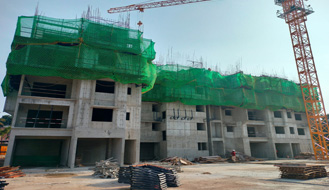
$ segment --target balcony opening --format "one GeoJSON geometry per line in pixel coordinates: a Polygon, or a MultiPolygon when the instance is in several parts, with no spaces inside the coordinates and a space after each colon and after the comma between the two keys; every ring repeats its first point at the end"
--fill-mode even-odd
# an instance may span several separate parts
{"type": "Polygon", "coordinates": [[[112,122],[113,112],[113,110],[111,109],[107,109],[93,108],[92,119],[92,121],[103,122],[112,122]]]}
{"type": "Polygon", "coordinates": [[[247,127],[248,137],[256,137],[256,134],[255,127],[247,127]]]}
{"type": "Polygon", "coordinates": [[[256,110],[248,110],[248,120],[261,121],[263,121],[264,120],[263,116],[262,111],[256,110]]]}
{"type": "Polygon", "coordinates": [[[248,137],[267,137],[267,130],[265,126],[259,126],[251,125],[247,125],[247,129],[248,137]]]}
{"type": "Polygon", "coordinates": [[[111,94],[115,93],[115,82],[107,81],[96,80],[96,87],[95,92],[108,93],[113,93],[111,94]]]}
{"type": "Polygon", "coordinates": [[[40,110],[28,110],[26,122],[25,127],[32,128],[61,128],[62,124],[63,111],[56,111],[50,110],[52,111],[40,110]]]}
{"type": "Polygon", "coordinates": [[[275,129],[276,134],[285,134],[285,132],[284,127],[282,127],[276,126],[275,129]]]}
{"type": "Polygon", "coordinates": [[[29,84],[30,83],[25,82],[22,91],[22,95],[27,95],[41,97],[60,98],[65,98],[66,96],[66,92],[67,86],[63,84],[46,83],[40,82],[33,82],[31,87],[29,84]]]}

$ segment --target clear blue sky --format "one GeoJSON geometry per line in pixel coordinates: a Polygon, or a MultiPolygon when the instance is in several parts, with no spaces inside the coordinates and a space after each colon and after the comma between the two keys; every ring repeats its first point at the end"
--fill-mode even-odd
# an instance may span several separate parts
{"type": "MultiPolygon", "coordinates": [[[[293,80],[297,82],[298,80],[288,27],[283,20],[276,18],[276,11],[281,8],[275,5],[273,0],[212,0],[214,1],[154,9],[148,9],[141,16],[136,12],[131,12],[131,26],[135,27],[137,20],[141,17],[144,24],[144,37],[152,39],[156,44],[157,60],[168,57],[168,50],[172,50],[173,62],[186,65],[186,59],[198,59],[202,57],[209,67],[213,68],[217,65],[222,72],[229,71],[239,62],[243,71],[254,75],[273,74],[293,80]]],[[[118,1],[110,0],[96,0],[92,1],[82,0],[58,0],[54,1],[44,0],[13,0],[9,1],[1,0],[0,5],[0,27],[1,31],[0,56],[0,75],[1,81],[6,73],[5,64],[8,56],[16,25],[17,17],[23,15],[28,16],[33,15],[37,4],[39,1],[39,11],[45,16],[60,18],[73,18],[80,17],[82,12],[90,5],[94,8],[99,8],[102,16],[106,18],[117,19],[118,14],[110,15],[106,13],[108,8],[142,2],[135,0],[122,0],[118,1]]],[[[329,36],[329,21],[328,0],[320,0],[314,1],[310,0],[306,2],[311,4],[315,13],[309,16],[307,23],[314,56],[323,93],[325,104],[329,111],[329,88],[328,84],[329,78],[328,52],[329,36]]],[[[0,99],[0,116],[2,113],[5,99],[1,92],[0,99]]]]}

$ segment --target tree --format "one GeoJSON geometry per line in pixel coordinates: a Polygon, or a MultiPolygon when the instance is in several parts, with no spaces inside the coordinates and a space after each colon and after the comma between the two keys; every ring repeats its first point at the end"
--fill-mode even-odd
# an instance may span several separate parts
{"type": "Polygon", "coordinates": [[[12,121],[12,116],[8,115],[5,115],[1,117],[0,120],[0,127],[9,126],[11,125],[12,121]]]}

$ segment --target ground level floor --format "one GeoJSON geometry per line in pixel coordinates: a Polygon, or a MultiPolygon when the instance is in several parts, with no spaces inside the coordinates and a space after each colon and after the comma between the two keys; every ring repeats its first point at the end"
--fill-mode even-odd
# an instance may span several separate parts
{"type": "Polygon", "coordinates": [[[232,139],[225,141],[212,141],[212,146],[206,143],[200,145],[206,145],[204,146],[196,146],[195,149],[184,149],[182,145],[181,148],[173,147],[168,146],[168,142],[166,145],[162,142],[140,142],[140,160],[143,161],[159,160],[167,157],[171,157],[176,156],[185,158],[191,160],[198,157],[203,156],[209,156],[210,154],[223,157],[228,157],[233,149],[237,151],[251,156],[256,158],[267,159],[272,159],[293,158],[298,155],[302,152],[313,152],[311,145],[309,140],[304,141],[299,139],[294,141],[273,141],[253,141],[237,139],[232,139]],[[238,145],[233,145],[238,142],[242,142],[238,145]],[[208,151],[211,146],[212,151],[208,151]]]}
{"type": "MultiPolygon", "coordinates": [[[[249,190],[258,190],[268,189],[266,190],[287,189],[292,190],[307,189],[318,190],[327,189],[329,185],[329,177],[309,180],[303,180],[283,179],[279,178],[279,169],[273,166],[274,163],[290,162],[295,163],[317,163],[319,162],[308,160],[290,160],[280,160],[261,162],[241,163],[233,164],[229,163],[215,164],[201,164],[189,166],[183,166],[183,172],[179,174],[182,185],[176,188],[169,188],[167,189],[184,190],[203,189],[207,190],[222,189],[238,190],[242,189],[249,190]]],[[[119,184],[116,179],[103,179],[92,176],[93,172],[85,168],[65,169],[51,169],[47,168],[23,169],[27,176],[22,178],[6,179],[9,184],[5,189],[9,190],[13,189],[17,190],[48,189],[69,189],[73,190],[86,189],[114,189],[129,190],[130,186],[126,184],[119,184]]],[[[329,162],[320,162],[328,167],[325,168],[329,171],[329,162]]]]}
{"type": "Polygon", "coordinates": [[[114,158],[121,164],[135,164],[139,162],[137,151],[139,147],[137,140],[126,140],[122,138],[81,138],[79,137],[75,138],[68,136],[13,136],[10,140],[4,166],[6,165],[29,167],[56,167],[67,166],[72,168],[76,166],[94,166],[96,161],[98,161],[110,158],[114,158]]]}

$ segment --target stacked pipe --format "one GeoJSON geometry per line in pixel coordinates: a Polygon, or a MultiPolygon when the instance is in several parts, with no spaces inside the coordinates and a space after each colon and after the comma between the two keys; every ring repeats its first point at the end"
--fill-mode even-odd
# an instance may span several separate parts
{"type": "Polygon", "coordinates": [[[135,190],[143,189],[147,189],[145,190],[152,189],[167,189],[167,187],[176,187],[180,186],[180,184],[177,172],[173,169],[170,169],[159,166],[147,164],[144,164],[140,165],[136,165],[128,167],[121,167],[119,171],[119,178],[118,182],[121,183],[131,184],[131,189],[137,189],[135,190]]]}

